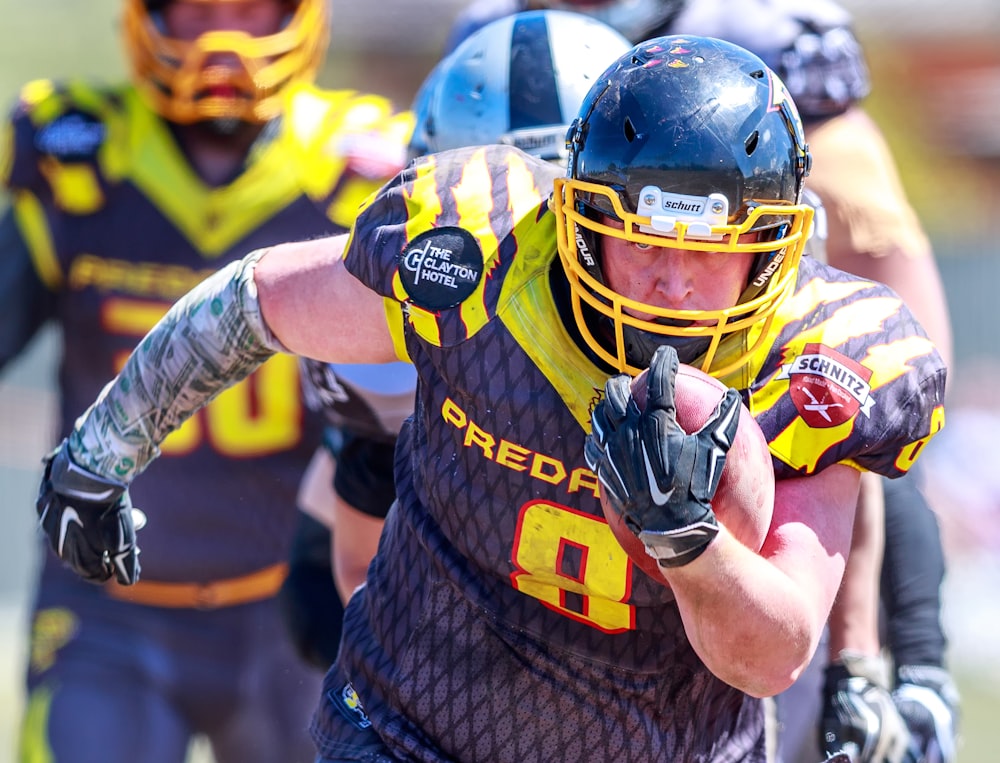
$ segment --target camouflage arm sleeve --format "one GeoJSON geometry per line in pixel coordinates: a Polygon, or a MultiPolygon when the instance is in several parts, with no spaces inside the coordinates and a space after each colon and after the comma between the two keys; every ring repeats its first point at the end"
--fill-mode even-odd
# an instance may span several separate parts
{"type": "Polygon", "coordinates": [[[69,439],[70,454],[78,465],[98,475],[128,483],[159,455],[158,445],[177,427],[224,389],[245,378],[276,352],[287,351],[265,325],[260,309],[253,274],[257,262],[267,250],[258,250],[218,271],[180,299],[154,327],[131,354],[120,374],[106,386],[94,404],[77,420],[69,439]]]}

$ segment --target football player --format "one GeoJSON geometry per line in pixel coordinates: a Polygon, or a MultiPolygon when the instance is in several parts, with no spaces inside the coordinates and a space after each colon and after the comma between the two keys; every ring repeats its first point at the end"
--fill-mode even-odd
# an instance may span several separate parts
{"type": "Polygon", "coordinates": [[[765,760],[763,697],[786,689],[807,666],[816,648],[846,564],[861,472],[904,473],[943,422],[944,362],[903,302],[887,288],[801,256],[813,212],[799,201],[810,161],[799,117],[779,79],[757,56],[712,37],[650,39],[623,54],[594,82],[571,125],[566,171],[504,144],[461,149],[420,157],[367,201],[349,234],[260,249],[209,278],[180,300],[142,342],[51,458],[37,506],[52,549],[82,576],[130,578],[138,551],[127,486],[151,465],[168,431],[275,354],[291,352],[335,363],[412,361],[418,372],[416,407],[397,444],[396,495],[366,580],[347,605],[340,651],[328,675],[312,727],[321,759],[485,760],[765,760]],[[742,395],[775,456],[774,516],[763,548],[757,553],[735,540],[712,512],[713,473],[725,457],[729,415],[742,395]],[[709,424],[719,438],[672,435],[672,373],[677,360],[708,371],[737,391],[709,424]],[[661,568],[658,577],[645,574],[617,544],[600,505],[606,489],[661,568]],[[628,376],[650,367],[646,412],[629,402],[628,376]],[[812,396],[824,402],[829,420],[813,408],[812,396]]]}
{"type": "MultiPolygon", "coordinates": [[[[211,273],[255,247],[346,231],[360,201],[401,166],[412,117],[394,114],[387,100],[347,90],[326,92],[311,84],[326,51],[330,14],[325,0],[123,0],[121,26],[132,82],[108,86],[82,81],[36,81],[24,87],[8,126],[10,152],[0,162],[12,205],[0,221],[0,287],[5,313],[0,364],[16,356],[45,321],[56,321],[64,334],[59,380],[61,434],[67,435],[79,410],[97,394],[137,341],[180,295],[211,273]]],[[[284,636],[275,597],[285,575],[297,482],[319,440],[320,421],[303,410],[296,360],[278,356],[162,442],[162,457],[134,496],[151,516],[140,583],[138,559],[131,559],[113,580],[96,586],[82,581],[47,553],[34,602],[22,760],[182,762],[193,734],[207,735],[217,761],[304,761],[313,759],[305,722],[321,677],[298,659],[284,636]]],[[[64,535],[79,526],[71,512],[59,519],[64,535]]]]}
{"type": "MultiPolygon", "coordinates": [[[[476,0],[456,18],[446,46],[454,46],[469,33],[499,16],[531,7],[571,8],[613,25],[634,42],[664,34],[690,33],[730,40],[760,55],[782,78],[800,110],[815,165],[805,188],[817,210],[817,227],[806,253],[827,259],[834,266],[887,284],[906,300],[950,364],[952,337],[944,290],[929,242],[905,195],[883,135],[860,105],[870,88],[868,69],[848,12],[832,0],[698,0],[476,0]]],[[[945,665],[946,638],[941,623],[940,589],[945,567],[937,520],[919,486],[919,471],[906,479],[887,481],[865,475],[849,568],[831,617],[829,641],[813,668],[789,696],[778,698],[781,733],[776,755],[786,763],[810,763],[817,757],[817,735],[823,748],[848,744],[860,761],[897,760],[904,754],[934,763],[954,762],[958,716],[958,693],[945,665]],[[889,699],[889,690],[910,729],[915,749],[905,750],[905,737],[889,699]],[[880,651],[883,639],[897,668],[890,675],[880,651]],[[880,597],[886,638],[879,639],[880,597]],[[818,736],[815,730],[821,716],[826,716],[818,736]],[[821,673],[830,656],[826,680],[821,673]],[[863,719],[882,717],[874,725],[863,719]]]]}

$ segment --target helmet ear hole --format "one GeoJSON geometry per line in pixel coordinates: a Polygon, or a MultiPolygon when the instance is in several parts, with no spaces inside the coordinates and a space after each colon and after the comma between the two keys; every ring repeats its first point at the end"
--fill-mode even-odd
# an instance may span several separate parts
{"type": "Polygon", "coordinates": [[[638,135],[638,131],[630,118],[625,118],[623,129],[626,140],[630,143],[634,142],[638,135]]]}

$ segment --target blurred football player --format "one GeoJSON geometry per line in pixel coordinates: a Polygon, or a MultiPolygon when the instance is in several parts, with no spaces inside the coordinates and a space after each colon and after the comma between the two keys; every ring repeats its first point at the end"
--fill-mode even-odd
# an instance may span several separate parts
{"type": "MultiPolygon", "coordinates": [[[[16,356],[45,321],[58,322],[64,345],[59,374],[60,432],[65,437],[79,411],[121,366],[128,351],[182,293],[247,250],[292,238],[308,238],[347,230],[359,202],[400,166],[411,124],[409,116],[394,117],[386,100],[350,91],[326,92],[310,84],[327,48],[329,13],[325,0],[124,0],[121,23],[132,83],[104,87],[82,81],[38,81],[25,86],[8,125],[11,152],[0,163],[12,205],[0,221],[0,286],[5,318],[0,336],[0,364],[16,356]]],[[[139,584],[86,583],[46,553],[33,610],[26,712],[21,742],[23,760],[179,763],[195,733],[209,737],[216,761],[309,761],[313,754],[306,727],[320,676],[298,659],[283,633],[275,595],[284,579],[297,482],[319,440],[320,421],[303,410],[296,361],[277,357],[191,420],[162,445],[163,457],[136,493],[138,505],[153,515],[139,584]]],[[[118,578],[133,583],[139,572],[138,558],[118,578]]],[[[76,520],[67,513],[61,530],[69,533],[76,520]]]]}
{"type": "Polygon", "coordinates": [[[366,580],[348,602],[338,658],[328,673],[312,729],[321,760],[765,760],[764,697],[786,689],[809,663],[820,638],[848,556],[861,469],[894,476],[907,469],[942,423],[946,367],[901,300],[885,287],[801,257],[813,213],[800,199],[810,160],[795,105],[764,61],[740,47],[712,38],[678,36],[653,39],[626,51],[594,82],[570,127],[565,171],[505,144],[466,148],[419,157],[366,202],[349,234],[257,250],[200,283],[149,332],[51,459],[38,496],[39,519],[53,551],[84,577],[130,577],[138,552],[128,487],[151,463],[172,427],[276,353],[291,352],[337,364],[411,360],[419,373],[414,414],[403,426],[396,449],[396,495],[366,580]],[[770,444],[776,479],[773,521],[759,553],[739,543],[713,513],[711,502],[741,395],[770,444]],[[709,371],[733,389],[700,434],[678,433],[672,401],[678,361],[709,371]],[[617,544],[602,507],[624,518],[660,571],[649,575],[617,544]],[[641,413],[630,392],[630,375],[648,367],[647,405],[641,413]],[[829,422],[812,408],[809,394],[828,401],[829,422]]]}

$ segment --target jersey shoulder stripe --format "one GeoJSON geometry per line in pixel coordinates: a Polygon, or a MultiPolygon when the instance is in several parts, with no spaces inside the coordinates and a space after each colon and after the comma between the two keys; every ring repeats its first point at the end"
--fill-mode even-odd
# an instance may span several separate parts
{"type": "Polygon", "coordinates": [[[840,462],[894,477],[906,472],[923,444],[942,427],[945,367],[934,346],[900,298],[887,287],[804,258],[795,291],[781,307],[772,326],[775,339],[752,360],[755,381],[750,390],[750,407],[769,442],[779,477],[803,476],[840,462]]]}
{"type": "Polygon", "coordinates": [[[450,151],[418,159],[374,197],[359,215],[345,256],[348,269],[375,291],[402,304],[409,324],[423,340],[439,346],[455,345],[473,335],[500,312],[503,303],[522,285],[548,268],[554,254],[553,221],[546,203],[558,169],[511,147],[498,145],[450,151]]]}
{"type": "Polygon", "coordinates": [[[113,125],[122,117],[122,88],[103,87],[80,80],[59,83],[49,80],[37,80],[24,85],[3,129],[4,137],[0,149],[0,179],[10,190],[41,194],[51,193],[68,209],[83,213],[100,206],[103,200],[96,175],[87,167],[115,133],[113,125]]]}

